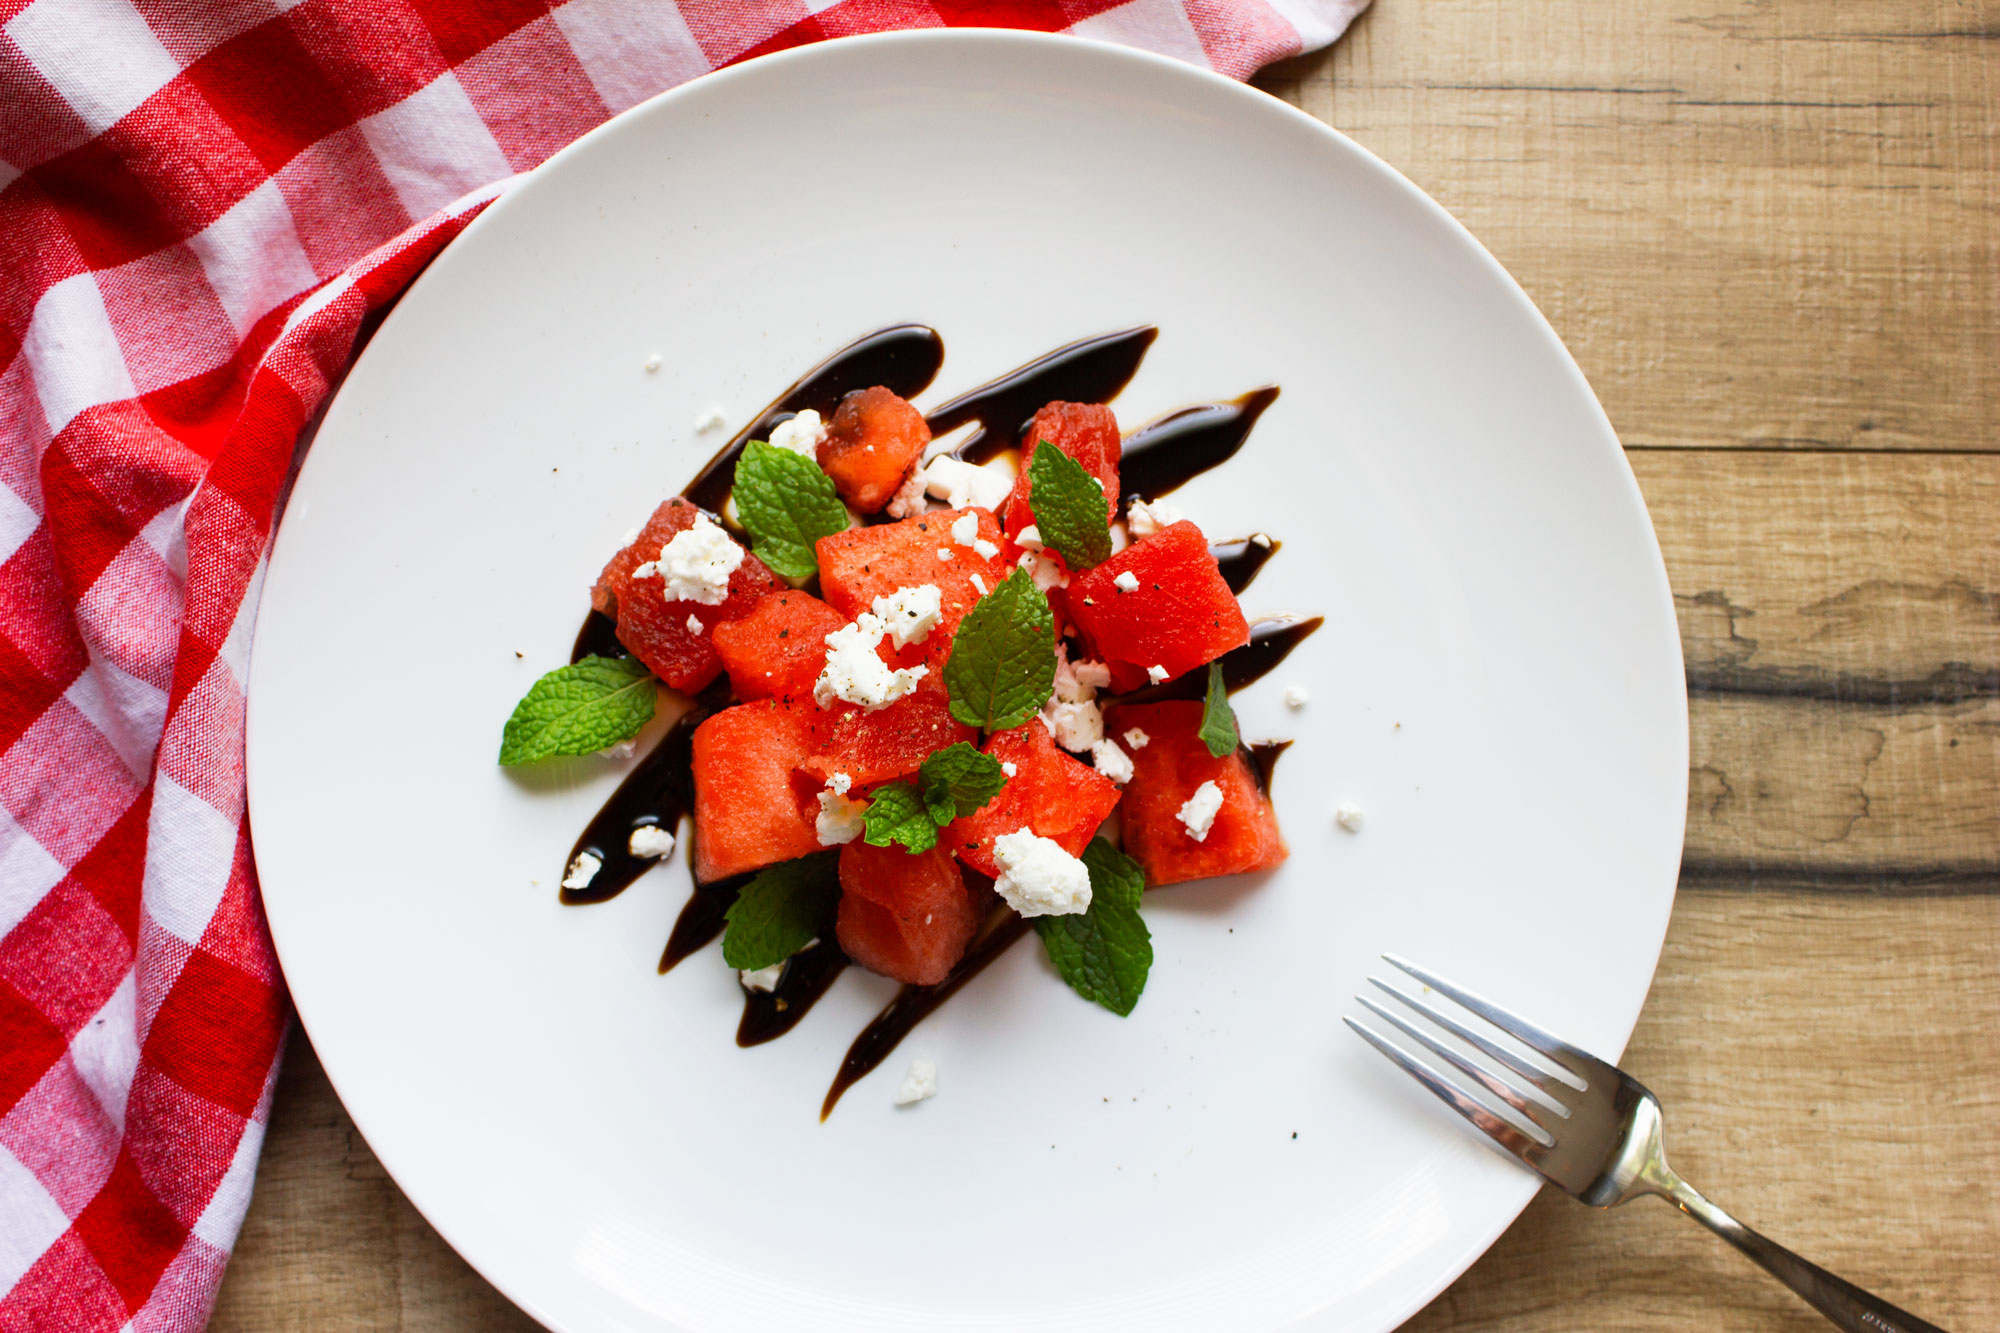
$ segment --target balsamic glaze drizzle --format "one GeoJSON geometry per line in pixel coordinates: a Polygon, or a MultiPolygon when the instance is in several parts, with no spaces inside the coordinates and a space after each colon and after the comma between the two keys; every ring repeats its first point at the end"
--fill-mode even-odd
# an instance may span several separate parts
{"type": "MultiPolygon", "coordinates": [[[[1050,401],[1107,402],[1132,380],[1158,331],[1144,325],[1067,345],[940,406],[926,418],[934,436],[976,422],[953,456],[979,464],[1014,446],[1035,411],[1050,401]]],[[[631,855],[627,843],[633,829],[654,824],[677,832],[693,809],[692,734],[700,722],[730,704],[729,680],[721,676],[698,696],[591,820],[564,865],[588,851],[603,862],[585,890],[561,890],[564,904],[596,903],[618,895],[655,862],[631,855]]],[[[912,324],[881,329],[840,350],[802,377],[718,451],[681,493],[700,507],[719,514],[727,498],[737,459],[749,440],[767,438],[773,427],[808,407],[829,417],[845,393],[880,383],[907,400],[928,388],[943,363],[943,339],[931,328],[912,324]]],[[[1123,497],[1157,498],[1234,456],[1279,391],[1267,386],[1227,403],[1204,404],[1169,413],[1125,438],[1120,465],[1123,497]]],[[[875,1069],[914,1027],[1032,929],[1032,923],[995,903],[967,952],[942,983],[904,987],[853,1041],[823,1102],[822,1121],[849,1087],[875,1069]]],[[[759,1045],[790,1031],[850,963],[829,932],[817,945],[792,957],[772,992],[746,990],[737,1036],[739,1046],[759,1045]]],[[[728,910],[752,873],[694,885],[663,952],[658,971],[667,971],[723,934],[728,910]]],[[[1222,657],[1226,688],[1233,693],[1270,672],[1323,621],[1287,617],[1253,624],[1250,641],[1222,657]]],[[[1211,547],[1228,587],[1240,594],[1281,546],[1269,538],[1218,543],[1211,547]]],[[[571,658],[624,655],[612,617],[593,609],[578,632],[571,658]]],[[[1189,673],[1181,679],[1122,695],[1120,703],[1200,697],[1206,673],[1189,673]]],[[[1248,746],[1245,751],[1267,792],[1276,760],[1290,741],[1248,746]]],[[[968,885],[989,888],[990,881],[968,869],[968,885]]]]}

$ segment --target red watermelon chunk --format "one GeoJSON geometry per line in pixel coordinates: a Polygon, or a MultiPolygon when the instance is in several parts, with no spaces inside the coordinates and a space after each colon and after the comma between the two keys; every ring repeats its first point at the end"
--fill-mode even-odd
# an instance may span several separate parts
{"type": "MultiPolygon", "coordinates": [[[[872,712],[844,702],[827,709],[812,708],[813,752],[801,761],[800,768],[823,785],[835,772],[846,773],[858,790],[914,773],[929,755],[959,741],[971,741],[977,733],[950,715],[948,695],[936,666],[909,695],[872,712]]],[[[810,682],[805,702],[810,709],[810,682]]]]}
{"type": "Polygon", "coordinates": [[[701,883],[757,869],[820,850],[815,823],[818,802],[794,780],[794,770],[811,750],[810,706],[771,698],[730,708],[708,718],[695,730],[692,740],[692,768],[695,791],[695,875],[701,883]]]}
{"type": "Polygon", "coordinates": [[[1002,536],[992,513],[981,508],[930,511],[898,522],[848,530],[819,540],[816,547],[822,591],[827,601],[849,620],[871,609],[874,600],[903,588],[931,584],[941,589],[942,623],[925,642],[926,649],[941,644],[981,596],[975,577],[991,592],[1008,572],[997,556],[983,557],[971,546],[958,544],[950,528],[967,512],[978,516],[977,537],[998,546],[1002,536]],[[951,552],[949,560],[940,558],[940,550],[951,552]]]}
{"type": "Polygon", "coordinates": [[[775,695],[810,702],[814,684],[826,661],[825,637],[846,623],[838,612],[812,596],[795,590],[770,593],[741,618],[714,626],[711,637],[738,697],[746,701],[775,695]]]}
{"type": "Polygon", "coordinates": [[[980,810],[951,822],[939,838],[969,866],[996,877],[1003,871],[991,853],[994,838],[1026,828],[1056,842],[1073,855],[1079,856],[1121,797],[1118,786],[1102,775],[1059,750],[1044,723],[1034,718],[1022,727],[992,735],[984,752],[1016,770],[996,797],[980,810]]]}
{"type": "Polygon", "coordinates": [[[1249,641],[1249,627],[1198,526],[1183,520],[1137,542],[1095,568],[1072,577],[1065,602],[1068,614],[1112,668],[1114,689],[1125,691],[1147,683],[1149,667],[1161,666],[1172,679],[1249,641]],[[1138,588],[1129,592],[1118,589],[1115,579],[1127,571],[1137,578],[1138,588]]]}
{"type": "Polygon", "coordinates": [[[778,582],[769,569],[748,551],[731,577],[725,601],[715,605],[665,599],[663,579],[656,574],[634,579],[632,571],[643,564],[657,560],[662,548],[678,533],[692,527],[702,510],[678,496],[661,503],[634,541],[616,554],[605,568],[593,590],[593,606],[616,617],[616,634],[621,644],[672,688],[694,693],[712,681],[724,668],[708,630],[748,614],[778,582]],[[701,627],[701,633],[688,628],[691,615],[701,627]]]}
{"type": "Polygon", "coordinates": [[[1115,506],[1119,495],[1119,462],[1122,446],[1116,417],[1107,405],[1088,403],[1050,402],[1037,413],[1022,436],[1019,475],[1000,513],[1007,531],[1013,535],[1034,523],[1029,498],[1030,491],[1029,468],[1035,450],[1045,441],[1076,460],[1102,484],[1109,503],[1115,506]]]}
{"type": "Polygon", "coordinates": [[[900,847],[876,848],[858,840],[843,846],[838,862],[842,893],[836,924],[837,941],[850,958],[867,969],[907,984],[930,985],[943,981],[965,952],[978,924],[977,910],[956,863],[941,845],[921,854],[910,854],[900,847]]]}
{"type": "Polygon", "coordinates": [[[847,393],[842,399],[817,450],[817,460],[846,502],[862,514],[876,513],[894,495],[932,437],[922,413],[886,387],[876,386],[847,393]]]}
{"type": "Polygon", "coordinates": [[[1106,732],[1121,737],[1133,727],[1144,731],[1150,739],[1142,748],[1125,747],[1133,762],[1134,776],[1125,788],[1119,819],[1124,849],[1142,868],[1151,887],[1278,866],[1288,854],[1272,807],[1243,751],[1214,758],[1198,734],[1203,704],[1197,701],[1169,701],[1152,704],[1115,706],[1106,710],[1106,732]],[[1177,813],[1202,784],[1213,780],[1224,799],[1204,840],[1196,841],[1177,813]]]}

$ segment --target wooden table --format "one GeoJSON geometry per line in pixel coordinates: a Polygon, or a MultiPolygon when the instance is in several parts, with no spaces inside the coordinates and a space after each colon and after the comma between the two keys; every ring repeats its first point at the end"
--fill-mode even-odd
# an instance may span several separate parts
{"type": "MultiPolygon", "coordinates": [[[[1625,1060],[1668,1105],[1676,1164],[1772,1236],[1958,1333],[2000,1328],[2000,319],[2000,4],[1935,0],[1380,0],[1334,50],[1269,72],[1261,85],[1354,136],[1427,189],[1487,244],[1546,312],[1604,401],[1648,501],[1674,587],[1687,663],[1693,751],[1682,885],[1657,979],[1625,1060]]],[[[533,1329],[417,1216],[352,1127],[301,1033],[286,1059],[255,1197],[211,1327],[221,1333],[333,1329],[533,1329]]],[[[1672,1210],[1649,1201],[1603,1215],[1545,1191],[1487,1256],[1407,1327],[1417,1330],[1809,1330],[1826,1327],[1786,1292],[1672,1210]]]]}

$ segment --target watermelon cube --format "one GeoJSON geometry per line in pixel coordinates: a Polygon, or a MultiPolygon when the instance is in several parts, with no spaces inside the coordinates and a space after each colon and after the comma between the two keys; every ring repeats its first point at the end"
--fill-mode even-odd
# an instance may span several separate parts
{"type": "Polygon", "coordinates": [[[970,544],[960,544],[951,529],[965,514],[977,516],[976,538],[998,546],[1002,536],[992,512],[980,508],[933,511],[893,523],[853,529],[818,540],[816,547],[823,596],[838,612],[851,619],[871,609],[874,600],[903,588],[931,584],[940,588],[943,619],[924,644],[928,648],[948,642],[950,633],[981,596],[980,583],[990,592],[1009,572],[998,556],[984,557],[970,544]]]}
{"type": "Polygon", "coordinates": [[[857,840],[842,847],[838,863],[842,894],[836,922],[837,941],[850,958],[867,969],[911,985],[933,985],[943,980],[963,955],[978,926],[978,912],[957,865],[941,845],[916,855],[899,847],[877,848],[857,840]]]}
{"type": "Polygon", "coordinates": [[[769,569],[748,551],[730,579],[725,600],[715,605],[665,598],[663,578],[657,573],[635,579],[633,570],[658,558],[663,547],[678,533],[693,526],[702,511],[684,498],[674,497],[659,506],[634,541],[618,552],[606,566],[593,590],[593,606],[616,617],[616,634],[621,644],[671,687],[691,694],[709,684],[724,668],[709,632],[714,627],[745,615],[779,583],[769,569]],[[700,629],[690,628],[691,616],[700,629]]]}
{"type": "Polygon", "coordinates": [[[923,415],[907,401],[881,385],[850,392],[842,398],[829,424],[826,438],[817,447],[817,459],[843,499],[856,510],[867,515],[881,510],[896,492],[932,437],[923,415]]]}
{"type": "Polygon", "coordinates": [[[846,623],[838,611],[804,592],[789,590],[768,594],[742,618],[715,625],[711,637],[737,696],[744,701],[776,696],[810,701],[814,684],[826,661],[825,637],[846,623]]]}
{"type": "MultiPolygon", "coordinates": [[[[948,695],[935,665],[912,693],[872,712],[844,702],[827,709],[811,708],[810,682],[803,700],[812,713],[812,752],[799,762],[802,770],[823,785],[835,772],[847,774],[856,788],[865,788],[913,774],[930,754],[960,741],[971,741],[976,732],[950,715],[948,695]]],[[[917,652],[916,644],[904,651],[917,652]]]]}
{"type": "Polygon", "coordinates": [[[694,787],[694,867],[697,880],[706,882],[754,870],[820,850],[815,821],[818,811],[816,790],[794,777],[796,767],[811,751],[810,703],[799,705],[780,699],[768,699],[731,707],[704,720],[692,736],[692,768],[694,787]]]}
{"type": "Polygon", "coordinates": [[[1135,774],[1125,787],[1120,822],[1124,850],[1144,869],[1149,887],[1265,869],[1281,864],[1288,854],[1273,809],[1248,758],[1240,749],[1216,759],[1198,733],[1203,704],[1197,701],[1176,700],[1151,704],[1114,706],[1106,711],[1106,731],[1120,736],[1136,726],[1150,737],[1146,746],[1129,750],[1135,774]],[[1196,840],[1178,812],[1204,783],[1213,781],[1223,800],[1204,839],[1196,840]]]}
{"type": "Polygon", "coordinates": [[[1067,612],[1112,669],[1114,688],[1122,692],[1147,683],[1149,667],[1162,667],[1170,680],[1250,641],[1248,624],[1198,526],[1183,520],[1137,542],[1095,568],[1072,577],[1065,603],[1067,612]],[[1118,586],[1119,576],[1130,573],[1138,584],[1130,592],[1118,586]]]}
{"type": "Polygon", "coordinates": [[[1115,507],[1119,497],[1119,462],[1122,446],[1116,418],[1109,406],[1091,403],[1050,402],[1037,413],[1022,436],[1019,474],[1000,515],[1007,532],[1014,535],[1034,523],[1029,499],[1030,489],[1029,468],[1035,450],[1045,441],[1075,459],[1103,485],[1109,503],[1115,507]]]}
{"type": "Polygon", "coordinates": [[[1060,750],[1041,720],[1032,719],[1022,727],[992,735],[984,751],[1003,764],[1014,764],[1014,773],[993,800],[973,814],[956,819],[940,834],[940,841],[973,868],[996,878],[1002,871],[992,852],[994,838],[1026,828],[1063,846],[1070,854],[1079,856],[1121,797],[1114,782],[1060,750]]]}

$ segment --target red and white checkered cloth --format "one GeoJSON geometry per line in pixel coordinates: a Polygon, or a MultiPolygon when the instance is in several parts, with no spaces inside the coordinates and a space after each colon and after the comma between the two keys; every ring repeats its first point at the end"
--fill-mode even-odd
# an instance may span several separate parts
{"type": "Polygon", "coordinates": [[[0,1331],[193,1330],[205,1323],[248,1201],[289,1012],[256,890],[244,796],[244,685],[263,557],[297,438],[347,360],[359,329],[512,178],[617,111],[716,67],[787,46],[878,29],[966,24],[1066,31],[1158,50],[1233,76],[1332,41],[1368,0],[1003,0],[848,0],[830,5],[705,0],[0,0],[0,1331]]]}

